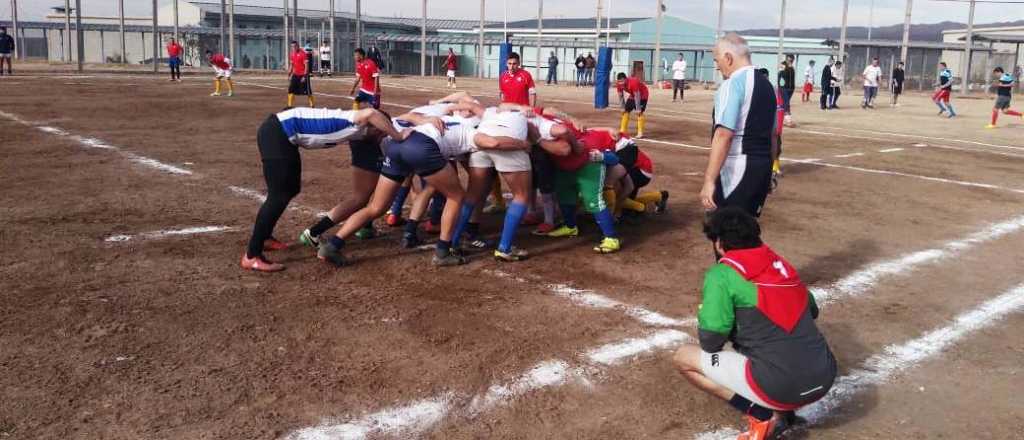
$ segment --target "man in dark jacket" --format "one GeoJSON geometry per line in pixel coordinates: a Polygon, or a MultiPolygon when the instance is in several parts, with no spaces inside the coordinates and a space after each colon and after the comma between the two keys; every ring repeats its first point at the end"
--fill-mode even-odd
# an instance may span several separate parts
{"type": "Polygon", "coordinates": [[[820,80],[821,88],[820,106],[822,110],[827,110],[830,104],[831,104],[830,99],[832,91],[831,83],[833,78],[832,77],[831,68],[834,63],[834,59],[830,57],[826,65],[822,69],[820,80]]]}
{"type": "Polygon", "coordinates": [[[12,75],[12,66],[11,62],[13,53],[15,49],[15,40],[11,35],[7,34],[6,27],[0,27],[0,75],[3,75],[3,66],[6,61],[7,67],[7,74],[12,75]]]}
{"type": "Polygon", "coordinates": [[[594,85],[595,78],[596,64],[596,59],[589,52],[585,60],[586,74],[586,83],[589,85],[594,85]]]}
{"type": "Polygon", "coordinates": [[[576,86],[578,87],[584,83],[585,74],[586,70],[586,61],[584,56],[580,53],[575,60],[574,64],[576,68],[576,86]]]}
{"type": "Polygon", "coordinates": [[[548,60],[548,69],[547,84],[552,84],[552,82],[557,85],[557,69],[559,62],[559,60],[554,51],[551,51],[548,60]]]}
{"type": "Polygon", "coordinates": [[[777,82],[783,102],[784,109],[787,116],[791,114],[790,101],[795,91],[796,81],[795,77],[794,60],[793,55],[787,55],[785,60],[782,64],[782,68],[779,73],[777,82]]]}

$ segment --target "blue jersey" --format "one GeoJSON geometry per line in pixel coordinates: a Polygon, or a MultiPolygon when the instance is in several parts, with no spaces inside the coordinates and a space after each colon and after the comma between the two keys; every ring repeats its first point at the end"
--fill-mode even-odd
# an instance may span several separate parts
{"type": "Polygon", "coordinates": [[[941,88],[952,88],[952,83],[953,75],[953,71],[947,68],[940,72],[939,77],[939,83],[941,88]]]}
{"type": "Polygon", "coordinates": [[[733,131],[734,135],[727,156],[756,156],[771,157],[771,138],[775,130],[777,101],[774,89],[768,78],[757,74],[752,66],[748,66],[733,72],[731,76],[722,83],[716,92],[713,116],[713,129],[723,127],[733,131]]]}
{"type": "Polygon", "coordinates": [[[329,148],[348,141],[362,139],[365,135],[365,129],[353,122],[355,112],[350,110],[299,107],[281,112],[276,115],[280,122],[288,139],[296,146],[310,149],[329,148]]]}
{"type": "Polygon", "coordinates": [[[999,82],[1001,87],[997,87],[997,94],[1000,96],[1011,96],[1012,86],[1016,79],[1011,75],[1007,73],[1005,73],[1000,77],[999,82]]]}

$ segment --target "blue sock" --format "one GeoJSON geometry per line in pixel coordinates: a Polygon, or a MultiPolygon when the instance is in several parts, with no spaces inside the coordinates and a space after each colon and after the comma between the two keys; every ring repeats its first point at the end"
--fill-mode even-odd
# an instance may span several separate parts
{"type": "Polygon", "coordinates": [[[454,231],[451,240],[451,246],[458,247],[462,235],[466,228],[474,209],[474,204],[464,203],[461,208],[460,214],[454,231]]]}
{"type": "Polygon", "coordinates": [[[943,111],[945,111],[947,110],[943,104],[941,100],[935,102],[939,109],[943,111]]]}
{"type": "Polygon", "coordinates": [[[436,225],[440,224],[444,208],[447,198],[439,192],[436,192],[431,200],[429,208],[429,218],[432,224],[436,225]]]}
{"type": "Polygon", "coordinates": [[[342,238],[335,236],[331,236],[329,239],[330,244],[334,246],[336,249],[340,249],[344,247],[345,242],[342,238]]]}
{"type": "Polygon", "coordinates": [[[576,214],[576,205],[572,204],[560,204],[560,208],[562,213],[565,226],[572,228],[577,227],[576,214]]]}
{"type": "Polygon", "coordinates": [[[401,186],[397,192],[390,209],[391,213],[401,216],[403,207],[406,201],[408,195],[410,191],[410,187],[406,186],[401,186]]]}
{"type": "Polygon", "coordinates": [[[956,116],[956,113],[953,107],[952,103],[946,103],[946,105],[948,108],[949,114],[952,116],[956,116]]]}
{"type": "Polygon", "coordinates": [[[616,235],[614,225],[614,220],[610,211],[606,208],[594,214],[595,219],[605,237],[614,238],[616,235]]]}
{"type": "Polygon", "coordinates": [[[513,201],[508,206],[504,220],[500,243],[497,249],[502,252],[509,252],[512,246],[512,241],[515,235],[517,229],[522,219],[526,212],[527,208],[526,204],[513,201]]]}
{"type": "Polygon", "coordinates": [[[435,254],[440,258],[447,257],[450,253],[451,246],[453,245],[453,242],[443,240],[439,240],[436,244],[435,250],[435,254]]]}

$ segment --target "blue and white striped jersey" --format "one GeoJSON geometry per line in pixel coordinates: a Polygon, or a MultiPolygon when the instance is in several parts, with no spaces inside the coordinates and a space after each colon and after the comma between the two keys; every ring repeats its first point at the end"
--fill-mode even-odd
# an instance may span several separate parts
{"type": "Polygon", "coordinates": [[[774,90],[768,79],[756,73],[752,65],[738,69],[721,84],[716,92],[713,119],[713,128],[723,127],[733,131],[734,135],[727,156],[753,155],[758,156],[770,156],[771,148],[771,137],[774,130],[776,107],[776,98],[774,90]]]}
{"type": "Polygon", "coordinates": [[[366,129],[353,122],[355,112],[350,110],[299,107],[277,113],[278,118],[288,139],[296,146],[311,149],[329,148],[348,141],[362,139],[365,135],[366,129]]]}

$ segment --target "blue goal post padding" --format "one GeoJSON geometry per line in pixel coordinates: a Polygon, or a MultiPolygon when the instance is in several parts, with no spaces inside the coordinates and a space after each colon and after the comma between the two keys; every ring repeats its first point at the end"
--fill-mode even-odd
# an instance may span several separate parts
{"type": "Polygon", "coordinates": [[[600,47],[598,51],[598,60],[596,68],[595,81],[595,86],[594,105],[596,109],[608,108],[608,100],[610,80],[610,76],[612,68],[612,49],[608,47],[600,47]]]}
{"type": "Polygon", "coordinates": [[[511,43],[503,43],[499,45],[499,61],[498,59],[499,67],[499,73],[498,78],[500,84],[500,78],[507,70],[507,61],[510,53],[512,53],[512,47],[511,43]]]}

